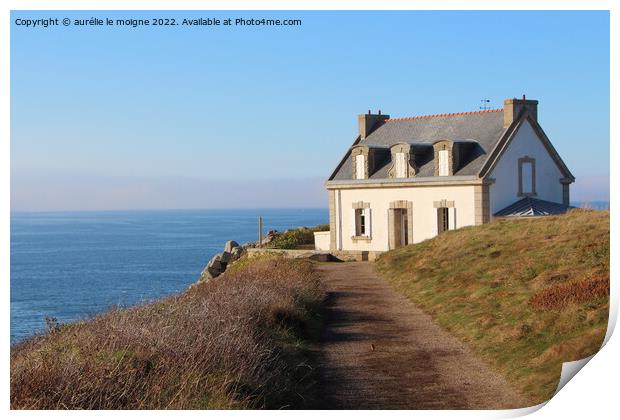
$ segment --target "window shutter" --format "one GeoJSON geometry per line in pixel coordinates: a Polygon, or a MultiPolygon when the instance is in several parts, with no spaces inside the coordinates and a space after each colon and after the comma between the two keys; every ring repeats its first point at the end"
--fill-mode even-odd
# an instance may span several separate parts
{"type": "Polygon", "coordinates": [[[456,208],[454,207],[452,207],[448,209],[449,218],[448,223],[449,229],[452,230],[456,229],[456,208]]]}
{"type": "Polygon", "coordinates": [[[355,209],[354,208],[352,213],[351,232],[351,236],[357,236],[357,228],[358,224],[357,215],[357,210],[355,209]]]}
{"type": "Polygon", "coordinates": [[[362,233],[365,234],[363,235],[370,237],[371,235],[371,210],[370,208],[366,208],[365,210],[364,208],[365,223],[365,227],[366,231],[362,233]]]}
{"type": "Polygon", "coordinates": [[[448,161],[449,155],[447,150],[440,150],[438,155],[439,159],[439,176],[448,176],[449,174],[449,163],[448,161]]]}
{"type": "Polygon", "coordinates": [[[406,178],[405,154],[401,152],[397,152],[395,156],[396,162],[395,161],[396,177],[399,178],[406,178]]]}
{"type": "Polygon", "coordinates": [[[364,179],[365,177],[365,156],[363,155],[358,155],[355,157],[356,161],[356,179],[364,179]]]}
{"type": "Polygon", "coordinates": [[[439,208],[435,208],[435,216],[433,221],[431,221],[432,235],[433,237],[438,235],[438,228],[440,221],[440,210],[439,208]]]}

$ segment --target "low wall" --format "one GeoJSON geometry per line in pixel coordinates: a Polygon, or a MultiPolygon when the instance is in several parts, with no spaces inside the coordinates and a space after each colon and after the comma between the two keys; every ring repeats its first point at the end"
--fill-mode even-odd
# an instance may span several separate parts
{"type": "Polygon", "coordinates": [[[307,258],[318,261],[374,261],[382,252],[368,251],[332,251],[314,250],[292,249],[257,248],[247,248],[246,251],[248,255],[263,254],[275,254],[284,256],[288,258],[307,258]]]}

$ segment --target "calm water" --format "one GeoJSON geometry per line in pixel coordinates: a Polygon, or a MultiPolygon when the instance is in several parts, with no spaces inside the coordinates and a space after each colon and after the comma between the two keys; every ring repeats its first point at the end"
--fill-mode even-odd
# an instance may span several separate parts
{"type": "Polygon", "coordinates": [[[11,219],[11,343],[44,329],[44,317],[55,317],[61,322],[68,322],[103,311],[113,305],[128,305],[165,296],[183,290],[197,279],[201,271],[213,254],[221,251],[226,240],[233,239],[240,243],[257,240],[257,216],[263,215],[265,230],[317,225],[328,221],[328,209],[266,210],[217,210],[39,213],[12,213],[11,219]]]}

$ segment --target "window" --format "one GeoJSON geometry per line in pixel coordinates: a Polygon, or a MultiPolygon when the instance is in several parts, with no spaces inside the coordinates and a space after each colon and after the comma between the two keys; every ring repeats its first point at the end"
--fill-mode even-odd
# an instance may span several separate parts
{"type": "Polygon", "coordinates": [[[533,162],[524,162],[522,166],[522,193],[527,194],[531,194],[533,191],[533,185],[532,181],[533,177],[533,162]]]}
{"type": "Polygon", "coordinates": [[[439,170],[438,171],[439,176],[448,176],[449,174],[449,157],[448,150],[440,150],[438,153],[439,162],[438,165],[439,170]]]}
{"type": "Polygon", "coordinates": [[[438,207],[437,210],[437,234],[447,231],[456,229],[456,208],[452,207],[438,207]]]}
{"type": "Polygon", "coordinates": [[[355,156],[355,178],[358,179],[364,179],[365,177],[365,156],[360,154],[360,155],[355,156]]]}
{"type": "Polygon", "coordinates": [[[406,166],[407,164],[405,156],[405,153],[401,152],[397,152],[395,155],[395,177],[398,178],[406,178],[407,176],[407,168],[406,166]]]}
{"type": "Polygon", "coordinates": [[[354,215],[354,234],[356,237],[360,237],[364,236],[369,237],[370,235],[370,222],[371,224],[370,215],[370,208],[356,208],[354,215]]]}
{"type": "Polygon", "coordinates": [[[448,208],[439,208],[438,211],[438,232],[440,233],[449,230],[449,217],[448,208]]]}
{"type": "Polygon", "coordinates": [[[535,184],[535,159],[526,156],[519,159],[518,162],[518,174],[519,178],[518,193],[519,196],[536,196],[535,184]]]}
{"type": "Polygon", "coordinates": [[[364,210],[362,209],[356,209],[355,212],[356,223],[355,224],[356,227],[355,236],[363,236],[365,233],[366,227],[364,210]]]}

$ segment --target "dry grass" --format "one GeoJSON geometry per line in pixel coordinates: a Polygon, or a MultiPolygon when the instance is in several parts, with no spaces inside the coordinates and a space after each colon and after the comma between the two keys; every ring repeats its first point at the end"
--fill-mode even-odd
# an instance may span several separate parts
{"type": "Polygon", "coordinates": [[[448,232],[423,243],[399,249],[382,255],[377,264],[378,270],[441,325],[465,341],[503,374],[535,404],[551,398],[558,383],[562,362],[583,358],[598,351],[606,332],[609,307],[609,211],[574,210],[564,216],[498,221],[487,225],[448,232]]]}
{"type": "Polygon", "coordinates": [[[571,303],[584,304],[601,298],[605,298],[609,296],[609,277],[601,278],[587,279],[564,284],[553,285],[542,290],[534,294],[531,299],[531,303],[534,308],[543,310],[562,309],[566,308],[571,303]]]}
{"type": "Polygon", "coordinates": [[[62,326],[44,335],[33,338],[11,349],[11,409],[152,409],[263,408],[303,407],[312,403],[313,380],[305,338],[319,332],[323,295],[317,276],[308,261],[287,260],[270,257],[247,261],[213,281],[197,285],[186,292],[157,302],[127,309],[116,309],[87,321],[62,326]]]}

